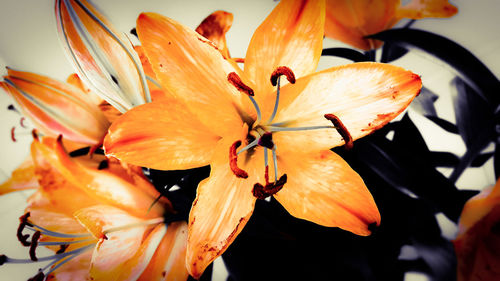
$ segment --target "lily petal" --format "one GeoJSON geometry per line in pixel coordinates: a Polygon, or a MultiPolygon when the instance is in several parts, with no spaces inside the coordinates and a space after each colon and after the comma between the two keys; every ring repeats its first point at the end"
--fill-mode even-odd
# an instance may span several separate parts
{"type": "Polygon", "coordinates": [[[8,69],[9,76],[4,77],[5,82],[2,82],[4,89],[15,99],[24,115],[30,118],[39,130],[40,129],[44,134],[55,136],[62,134],[70,140],[77,142],[89,144],[95,144],[101,141],[109,124],[100,111],[93,105],[84,99],[86,94],[71,85],[60,82],[50,78],[32,73],[12,70],[8,69]]]}
{"type": "Polygon", "coordinates": [[[225,58],[230,58],[229,51],[227,44],[225,35],[231,27],[233,22],[233,14],[220,10],[214,12],[202,21],[195,31],[206,38],[215,43],[220,50],[222,54],[225,58]]]}
{"type": "Polygon", "coordinates": [[[76,210],[97,204],[101,201],[92,198],[74,184],[69,182],[53,149],[36,140],[32,142],[31,152],[35,168],[35,174],[40,186],[39,191],[43,193],[45,199],[49,202],[45,202],[39,198],[36,200],[29,200],[31,207],[49,207],[53,212],[57,212],[71,216],[76,210]]]}
{"type": "Polygon", "coordinates": [[[140,217],[157,217],[162,216],[166,207],[159,204],[152,205],[155,198],[151,197],[145,192],[139,189],[124,179],[105,170],[98,170],[86,167],[71,160],[65,151],[61,143],[59,138],[55,148],[55,152],[61,172],[66,180],[77,186],[86,193],[93,198],[100,201],[122,209],[133,215],[140,217]]]}
{"type": "Polygon", "coordinates": [[[107,155],[118,158],[122,161],[136,165],[165,170],[185,169],[203,166],[208,164],[213,154],[213,148],[220,138],[207,129],[197,119],[183,104],[174,99],[167,103],[159,102],[153,102],[135,108],[129,111],[112,124],[104,142],[104,147],[107,155]]]}
{"type": "MultiPolygon", "coordinates": [[[[126,263],[131,262],[137,256],[135,262],[139,262],[139,257],[150,251],[149,260],[153,254],[149,246],[156,248],[165,232],[164,227],[157,228],[150,233],[151,226],[147,225],[140,225],[144,220],[130,215],[126,212],[117,208],[107,205],[98,205],[80,210],[74,213],[75,218],[93,234],[96,238],[100,239],[93,253],[90,271],[91,276],[96,280],[122,280],[119,275],[123,274],[131,276],[123,276],[134,278],[134,268],[130,272],[126,263]],[[128,226],[123,229],[111,231],[114,228],[128,226]],[[104,232],[110,230],[109,234],[104,232]]],[[[146,266],[148,262],[142,265],[142,269],[138,268],[139,274],[146,266]]],[[[123,280],[128,280],[128,278],[123,278],[123,280]]]]}
{"type": "Polygon", "coordinates": [[[216,149],[209,178],[202,181],[197,188],[197,196],[190,211],[187,256],[186,260],[189,273],[195,278],[199,278],[207,266],[216,258],[222,254],[242,230],[248,221],[253,211],[256,198],[252,194],[253,185],[258,182],[263,183],[264,164],[262,148],[258,148],[251,156],[245,152],[239,155],[239,167],[248,172],[249,177],[245,179],[236,177],[229,167],[228,151],[233,139],[228,139],[220,142],[216,149]]]}
{"type": "Polygon", "coordinates": [[[31,156],[28,156],[26,160],[17,168],[12,172],[11,177],[0,185],[0,195],[2,195],[15,191],[38,188],[39,186],[38,182],[35,176],[35,170],[33,162],[31,156]]]}
{"type": "Polygon", "coordinates": [[[75,280],[73,281],[84,280],[90,280],[89,267],[91,260],[92,256],[92,252],[88,251],[80,254],[78,256],[74,257],[62,266],[50,274],[47,278],[47,280],[56,281],[75,280]]]}
{"type": "Polygon", "coordinates": [[[360,49],[367,50],[378,48],[382,43],[381,41],[363,38],[368,35],[374,34],[389,28],[396,24],[399,19],[395,19],[396,9],[399,5],[400,0],[387,0],[381,1],[359,0],[326,0],[326,11],[325,36],[336,39],[360,49]]]}
{"type": "MultiPolygon", "coordinates": [[[[325,1],[288,0],[280,2],[262,24],[256,30],[251,40],[246,54],[244,71],[246,76],[255,84],[256,99],[262,111],[264,120],[271,113],[275,98],[275,92],[270,80],[271,75],[278,66],[287,66],[293,71],[296,77],[302,77],[315,71],[321,54],[324,31],[325,1]]],[[[283,78],[282,85],[286,83],[283,78]]]]}
{"type": "MultiPolygon", "coordinates": [[[[290,84],[282,88],[280,104],[282,109],[278,111],[275,121],[276,123],[285,122],[287,127],[321,126],[333,125],[324,116],[324,114],[334,114],[340,119],[355,140],[367,135],[386,124],[402,112],[420,91],[421,87],[421,81],[418,75],[393,65],[376,63],[356,63],[332,68],[297,80],[294,86],[290,84]]],[[[278,146],[280,151],[310,151],[327,149],[344,144],[342,138],[334,128],[308,131],[294,132],[279,132],[273,135],[273,139],[278,146]]]]}
{"type": "Polygon", "coordinates": [[[326,150],[307,154],[301,153],[288,153],[279,157],[279,168],[287,175],[288,181],[280,191],[274,196],[287,210],[292,215],[299,218],[308,220],[321,225],[331,227],[339,227],[359,235],[370,235],[369,224],[380,224],[380,215],[373,199],[360,176],[339,156],[331,151],[326,150]]]}
{"type": "Polygon", "coordinates": [[[60,38],[66,48],[68,55],[75,65],[81,78],[85,80],[87,85],[92,86],[95,92],[121,112],[125,111],[135,106],[151,101],[145,75],[139,59],[130,42],[124,35],[116,31],[108,21],[88,2],[84,0],[56,0],[56,17],[60,38]]]}
{"type": "Polygon", "coordinates": [[[400,18],[404,18],[419,19],[431,17],[438,18],[446,18],[454,15],[459,11],[456,7],[450,4],[448,0],[413,0],[408,3],[402,6],[398,7],[396,12],[396,16],[400,18]]]}
{"type": "Polygon", "coordinates": [[[188,228],[186,222],[172,222],[168,226],[167,232],[163,238],[148,266],[144,271],[138,280],[142,281],[159,280],[186,281],[189,275],[186,266],[186,252],[188,228]]]}
{"type": "Polygon", "coordinates": [[[242,126],[242,115],[245,111],[241,109],[244,100],[247,107],[250,108],[246,96],[243,101],[243,95],[233,86],[228,81],[228,74],[232,72],[239,72],[221,54],[218,49],[213,43],[192,30],[173,20],[154,13],[142,13],[137,20],[137,32],[143,47],[161,85],[177,99],[184,102],[195,116],[209,129],[219,136],[228,134],[233,126],[242,126]]]}

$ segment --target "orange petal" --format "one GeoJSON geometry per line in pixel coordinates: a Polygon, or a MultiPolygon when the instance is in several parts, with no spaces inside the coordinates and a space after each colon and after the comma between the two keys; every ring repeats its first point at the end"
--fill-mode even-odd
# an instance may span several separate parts
{"type": "Polygon", "coordinates": [[[459,231],[456,239],[453,241],[457,258],[457,280],[461,281],[478,280],[494,281],[500,279],[500,271],[498,271],[500,264],[500,258],[498,254],[500,250],[500,238],[498,234],[498,227],[500,223],[500,181],[497,181],[495,187],[485,189],[485,190],[468,200],[463,209],[459,222],[459,231]]]}
{"type": "Polygon", "coordinates": [[[497,181],[496,185],[485,189],[467,201],[467,203],[465,204],[460,217],[458,237],[472,227],[479,221],[489,213],[500,201],[500,181],[497,181]]]}
{"type": "Polygon", "coordinates": [[[168,90],[177,99],[182,100],[195,116],[209,129],[220,136],[230,133],[232,126],[238,126],[242,125],[241,109],[243,100],[248,105],[247,98],[240,93],[228,81],[228,74],[237,71],[221,54],[213,43],[192,30],[171,19],[152,13],[142,13],[137,20],[137,31],[143,47],[160,83],[164,89],[168,90]]]}
{"type": "Polygon", "coordinates": [[[21,190],[38,188],[39,186],[38,182],[35,176],[35,170],[31,155],[21,164],[21,165],[12,172],[11,177],[0,185],[0,195],[2,195],[15,191],[21,190]]]}
{"type": "Polygon", "coordinates": [[[92,252],[88,251],[80,254],[70,260],[52,273],[47,277],[47,280],[55,281],[74,280],[90,280],[89,268],[92,256],[92,252]]]}
{"type": "MultiPolygon", "coordinates": [[[[149,179],[145,176],[143,172],[142,167],[131,165],[120,161],[114,158],[109,158],[107,171],[108,171],[132,184],[137,188],[154,198],[158,198],[160,196],[160,192],[152,185],[149,179]]],[[[162,196],[158,202],[164,205],[167,209],[172,209],[172,206],[170,202],[166,197],[162,196]]]]}
{"type": "Polygon", "coordinates": [[[197,191],[197,196],[191,208],[189,220],[189,230],[187,254],[187,265],[189,273],[195,278],[199,278],[205,269],[212,261],[223,253],[241,231],[248,221],[253,211],[256,198],[252,194],[253,185],[258,182],[264,182],[264,164],[262,148],[258,148],[251,156],[245,152],[239,155],[239,167],[248,172],[249,176],[246,180],[236,177],[229,167],[229,148],[235,139],[228,139],[223,141],[217,146],[214,156],[214,160],[211,164],[211,170],[209,178],[202,181],[199,185],[197,191]]]}
{"type": "Polygon", "coordinates": [[[119,117],[123,114],[105,100],[102,100],[98,105],[99,108],[109,122],[112,123],[119,117]]]}
{"type": "Polygon", "coordinates": [[[328,150],[306,154],[300,153],[288,153],[279,157],[278,167],[283,173],[287,174],[288,180],[282,189],[274,196],[292,215],[327,227],[339,227],[359,235],[369,235],[368,225],[373,224],[380,224],[380,215],[373,199],[360,176],[338,155],[328,150]]]}
{"type": "Polygon", "coordinates": [[[403,18],[419,19],[431,17],[436,18],[447,18],[455,15],[458,11],[457,7],[450,4],[448,0],[413,0],[408,3],[402,6],[398,7],[396,14],[398,17],[403,18]]]}
{"type": "Polygon", "coordinates": [[[365,39],[364,36],[377,33],[390,28],[399,20],[395,18],[396,9],[399,4],[400,0],[387,0],[381,1],[359,0],[355,1],[347,0],[326,0],[326,11],[325,36],[336,39],[360,49],[367,50],[378,48],[383,42],[377,40],[365,39]]]}
{"type": "Polygon", "coordinates": [[[167,232],[163,238],[148,266],[144,271],[138,280],[140,281],[159,280],[186,281],[189,275],[186,268],[186,249],[188,228],[186,222],[174,222],[168,225],[167,232]]]}
{"type": "Polygon", "coordinates": [[[123,112],[133,107],[144,103],[150,100],[148,87],[141,63],[130,42],[125,36],[118,32],[114,28],[88,1],[56,1],[56,16],[60,37],[81,78],[85,80],[87,85],[92,87],[95,92],[101,96],[120,111],[123,112]]]}
{"type": "Polygon", "coordinates": [[[39,183],[40,189],[47,201],[44,205],[39,205],[44,201],[38,200],[29,200],[31,207],[50,207],[51,211],[62,213],[70,216],[78,209],[98,204],[100,201],[90,197],[76,185],[68,181],[60,162],[54,150],[46,145],[36,140],[32,142],[31,150],[32,156],[35,167],[35,173],[39,183]]]}
{"type": "Polygon", "coordinates": [[[9,94],[14,98],[19,105],[24,115],[30,118],[38,129],[48,135],[56,136],[62,134],[67,138],[74,141],[82,143],[91,144],[99,143],[102,139],[109,124],[97,108],[91,103],[84,99],[85,93],[76,88],[71,85],[60,82],[44,76],[37,75],[33,73],[23,72],[8,69],[9,76],[5,77],[5,83],[3,87],[7,89],[9,94]]]}
{"type": "Polygon", "coordinates": [[[218,47],[225,58],[229,58],[230,57],[225,35],[231,27],[233,22],[233,14],[221,10],[217,10],[219,11],[214,12],[202,21],[195,31],[206,38],[212,41],[218,47]]]}
{"type": "Polygon", "coordinates": [[[98,95],[94,94],[89,87],[87,87],[76,73],[71,74],[67,77],[66,82],[78,88],[88,95],[85,96],[89,99],[88,100],[94,105],[98,105],[102,100],[98,95]]]}
{"type": "MultiPolygon", "coordinates": [[[[418,75],[394,65],[374,63],[356,63],[332,68],[297,80],[294,86],[290,84],[282,88],[280,104],[280,109],[274,122],[286,122],[285,127],[294,127],[332,125],[323,115],[330,113],[336,115],[346,127],[354,140],[369,134],[385,125],[403,111],[420,91],[421,87],[421,81],[418,75]]],[[[289,151],[310,151],[328,149],[345,143],[335,129],[316,130],[293,132],[278,132],[272,136],[278,147],[278,152],[289,151]]]]}
{"type": "MultiPolygon", "coordinates": [[[[245,74],[256,86],[255,97],[262,111],[264,120],[269,116],[275,99],[274,89],[270,81],[271,74],[278,66],[288,66],[298,78],[311,73],[316,69],[322,50],[325,8],[324,1],[306,1],[286,0],[279,3],[273,11],[257,29],[250,42],[245,59],[245,74]]],[[[286,83],[286,79],[281,79],[282,85],[286,83]]]]}
{"type": "Polygon", "coordinates": [[[74,219],[72,215],[71,215],[56,211],[58,210],[52,206],[51,198],[45,193],[41,191],[38,191],[28,198],[28,206],[25,212],[30,212],[29,220],[33,223],[37,225],[56,232],[72,234],[71,233],[77,234],[87,233],[86,229],[74,219]]]}
{"type": "Polygon", "coordinates": [[[75,185],[93,198],[100,201],[122,209],[138,217],[157,217],[163,215],[165,206],[158,204],[152,205],[155,198],[149,195],[124,179],[105,170],[96,170],[82,165],[71,160],[65,151],[60,141],[58,141],[55,150],[55,154],[58,160],[58,164],[65,179],[75,185]]]}
{"type": "Polygon", "coordinates": [[[167,103],[153,102],[137,107],[129,111],[111,125],[104,142],[106,154],[117,158],[122,161],[136,165],[165,170],[186,169],[207,165],[213,154],[213,148],[220,138],[215,135],[205,128],[189,110],[177,101],[173,100],[167,103]]]}
{"type": "Polygon", "coordinates": [[[140,225],[145,221],[139,218],[131,216],[126,212],[117,208],[107,205],[98,205],[80,210],[74,213],[75,218],[93,234],[96,238],[100,239],[93,253],[90,271],[91,276],[96,280],[115,280],[122,274],[137,274],[134,270],[140,270],[139,275],[146,266],[148,262],[139,267],[139,258],[146,252],[150,252],[149,259],[153,254],[154,250],[160,242],[162,237],[165,232],[163,227],[157,228],[151,232],[149,230],[153,228],[147,224],[140,225]],[[131,262],[137,254],[136,264],[137,268],[130,268],[126,263],[131,262]],[[124,226],[129,226],[122,229],[116,229],[124,226]],[[153,250],[149,247],[153,245],[153,250]]]}

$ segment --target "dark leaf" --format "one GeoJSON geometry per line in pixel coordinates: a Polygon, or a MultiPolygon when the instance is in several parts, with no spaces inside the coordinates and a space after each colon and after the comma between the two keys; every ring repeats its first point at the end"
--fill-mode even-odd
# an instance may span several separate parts
{"type": "Polygon", "coordinates": [[[448,64],[456,70],[457,74],[486,99],[491,103],[496,105],[500,103],[500,82],[490,70],[477,58],[469,51],[455,42],[442,36],[427,31],[412,29],[401,28],[387,30],[368,37],[396,44],[409,49],[418,49],[432,55],[448,64]]]}
{"type": "Polygon", "coordinates": [[[435,108],[434,103],[438,98],[438,96],[427,88],[426,87],[422,87],[422,89],[419,95],[414,99],[410,105],[410,109],[411,108],[416,111],[423,115],[437,117],[437,113],[435,108]]]}
{"type": "Polygon", "coordinates": [[[405,55],[408,51],[407,49],[400,46],[396,44],[389,43],[385,43],[382,47],[382,52],[381,59],[380,61],[384,63],[388,63],[398,59],[405,55]]]}
{"type": "Polygon", "coordinates": [[[351,60],[354,62],[357,62],[370,61],[370,58],[364,54],[360,52],[353,49],[346,48],[342,48],[338,47],[340,48],[331,48],[323,49],[321,56],[334,56],[343,58],[351,60]]]}
{"type": "Polygon", "coordinates": [[[455,116],[457,121],[457,126],[460,134],[467,148],[466,152],[459,164],[454,170],[450,178],[454,183],[466,168],[470,165],[472,161],[493,139],[495,135],[495,129],[493,107],[476,94],[475,91],[459,78],[457,76],[453,81],[455,91],[452,91],[452,97],[454,101],[455,116]]]}
{"type": "Polygon", "coordinates": [[[430,160],[432,161],[432,165],[436,167],[454,167],[458,164],[460,160],[456,155],[452,153],[446,152],[431,151],[430,160]]]}
{"type": "Polygon", "coordinates": [[[494,166],[495,176],[497,179],[500,178],[500,149],[498,144],[497,144],[495,149],[494,160],[494,166]]]}
{"type": "Polygon", "coordinates": [[[434,116],[426,116],[429,120],[433,121],[436,125],[440,126],[440,127],[448,132],[452,133],[457,134],[459,133],[458,129],[456,125],[444,119],[434,116]]]}
{"type": "Polygon", "coordinates": [[[493,158],[494,152],[488,152],[490,153],[486,153],[478,155],[477,157],[473,159],[471,163],[471,167],[480,167],[484,165],[492,156],[493,158]]]}

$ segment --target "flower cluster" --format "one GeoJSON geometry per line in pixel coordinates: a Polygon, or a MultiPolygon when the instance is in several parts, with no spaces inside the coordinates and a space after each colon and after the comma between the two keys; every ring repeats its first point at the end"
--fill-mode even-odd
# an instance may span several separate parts
{"type": "Polygon", "coordinates": [[[349,151],[355,141],[383,127],[405,110],[422,88],[420,77],[412,72],[390,64],[365,62],[343,65],[316,72],[325,36],[336,38],[361,49],[376,49],[382,43],[364,37],[391,27],[402,18],[449,17],[457,10],[446,1],[413,1],[403,6],[397,1],[330,1],[282,0],[252,35],[245,58],[231,58],[225,35],[233,21],[232,13],[216,11],[193,30],[170,18],[154,13],[141,13],[137,20],[136,33],[141,45],[135,46],[86,0],[55,0],[56,17],[60,38],[77,73],[64,83],[36,74],[9,69],[0,85],[16,102],[18,108],[35,126],[30,156],[0,188],[0,194],[28,188],[35,189],[19,225],[18,238],[29,250],[30,260],[1,255],[1,264],[50,261],[32,280],[44,280],[50,276],[60,280],[186,280],[189,275],[198,279],[210,264],[227,250],[249,221],[258,200],[276,200],[293,216],[326,227],[336,227],[365,237],[382,222],[379,210],[363,179],[332,148],[342,146],[349,151]],[[199,183],[188,216],[182,218],[168,194],[158,191],[142,169],[186,170],[210,166],[210,176],[199,183]],[[38,246],[45,246],[55,253],[50,256],[38,257],[38,246]]]}

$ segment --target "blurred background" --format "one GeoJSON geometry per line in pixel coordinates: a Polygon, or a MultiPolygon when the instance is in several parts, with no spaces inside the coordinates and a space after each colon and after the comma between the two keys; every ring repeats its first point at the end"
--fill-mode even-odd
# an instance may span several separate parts
{"type": "MultiPolygon", "coordinates": [[[[5,65],[18,70],[34,72],[64,81],[73,71],[57,38],[53,0],[2,0],[0,12],[0,74],[5,75],[5,65]]],[[[228,46],[233,57],[243,57],[253,32],[275,6],[277,2],[270,0],[240,1],[228,0],[201,0],[197,1],[177,0],[148,0],[144,1],[122,0],[102,0],[93,2],[98,9],[109,18],[118,30],[128,34],[135,25],[135,20],[140,12],[153,11],[170,17],[194,29],[206,16],[217,10],[224,10],[234,14],[233,26],[227,34],[228,46]]],[[[500,0],[456,0],[450,2],[459,8],[458,14],[448,19],[425,19],[415,22],[411,27],[433,32],[451,39],[466,48],[482,61],[496,76],[500,78],[500,19],[497,14],[500,10],[500,0]]],[[[453,123],[457,122],[452,101],[450,81],[455,77],[453,70],[442,62],[424,53],[414,51],[391,63],[404,67],[420,75],[424,86],[439,97],[434,104],[438,117],[453,123]]],[[[21,115],[7,108],[13,102],[3,91],[0,95],[0,182],[6,181],[10,174],[29,154],[29,145],[32,139],[30,129],[23,129],[19,124],[21,115]],[[11,139],[11,129],[16,126],[16,142],[11,139]]],[[[18,223],[18,217],[22,214],[29,191],[20,191],[0,197],[0,252],[13,257],[26,257],[27,251],[20,246],[15,235],[18,223]]],[[[430,150],[449,152],[461,157],[466,151],[466,147],[460,135],[449,133],[422,115],[416,110],[410,108],[409,115],[418,128],[430,150]]],[[[492,157],[481,167],[467,169],[459,178],[456,184],[458,189],[480,190],[496,183],[492,157]]],[[[0,280],[26,280],[34,274],[39,266],[14,265],[0,266],[0,280]]],[[[444,238],[453,239],[456,234],[457,225],[439,213],[437,219],[444,238]]],[[[351,62],[349,60],[332,57],[321,57],[320,69],[351,62]]],[[[220,258],[215,264],[213,280],[226,280],[227,273],[220,258]]],[[[348,47],[344,44],[326,37],[323,48],[338,47],[348,47]]],[[[425,276],[415,273],[406,273],[406,280],[429,280],[425,276]]],[[[452,168],[437,168],[445,177],[451,174],[452,168]]],[[[409,247],[401,250],[401,255],[412,255],[413,250],[409,247]]],[[[484,152],[490,152],[495,149],[492,143],[484,152]]]]}

